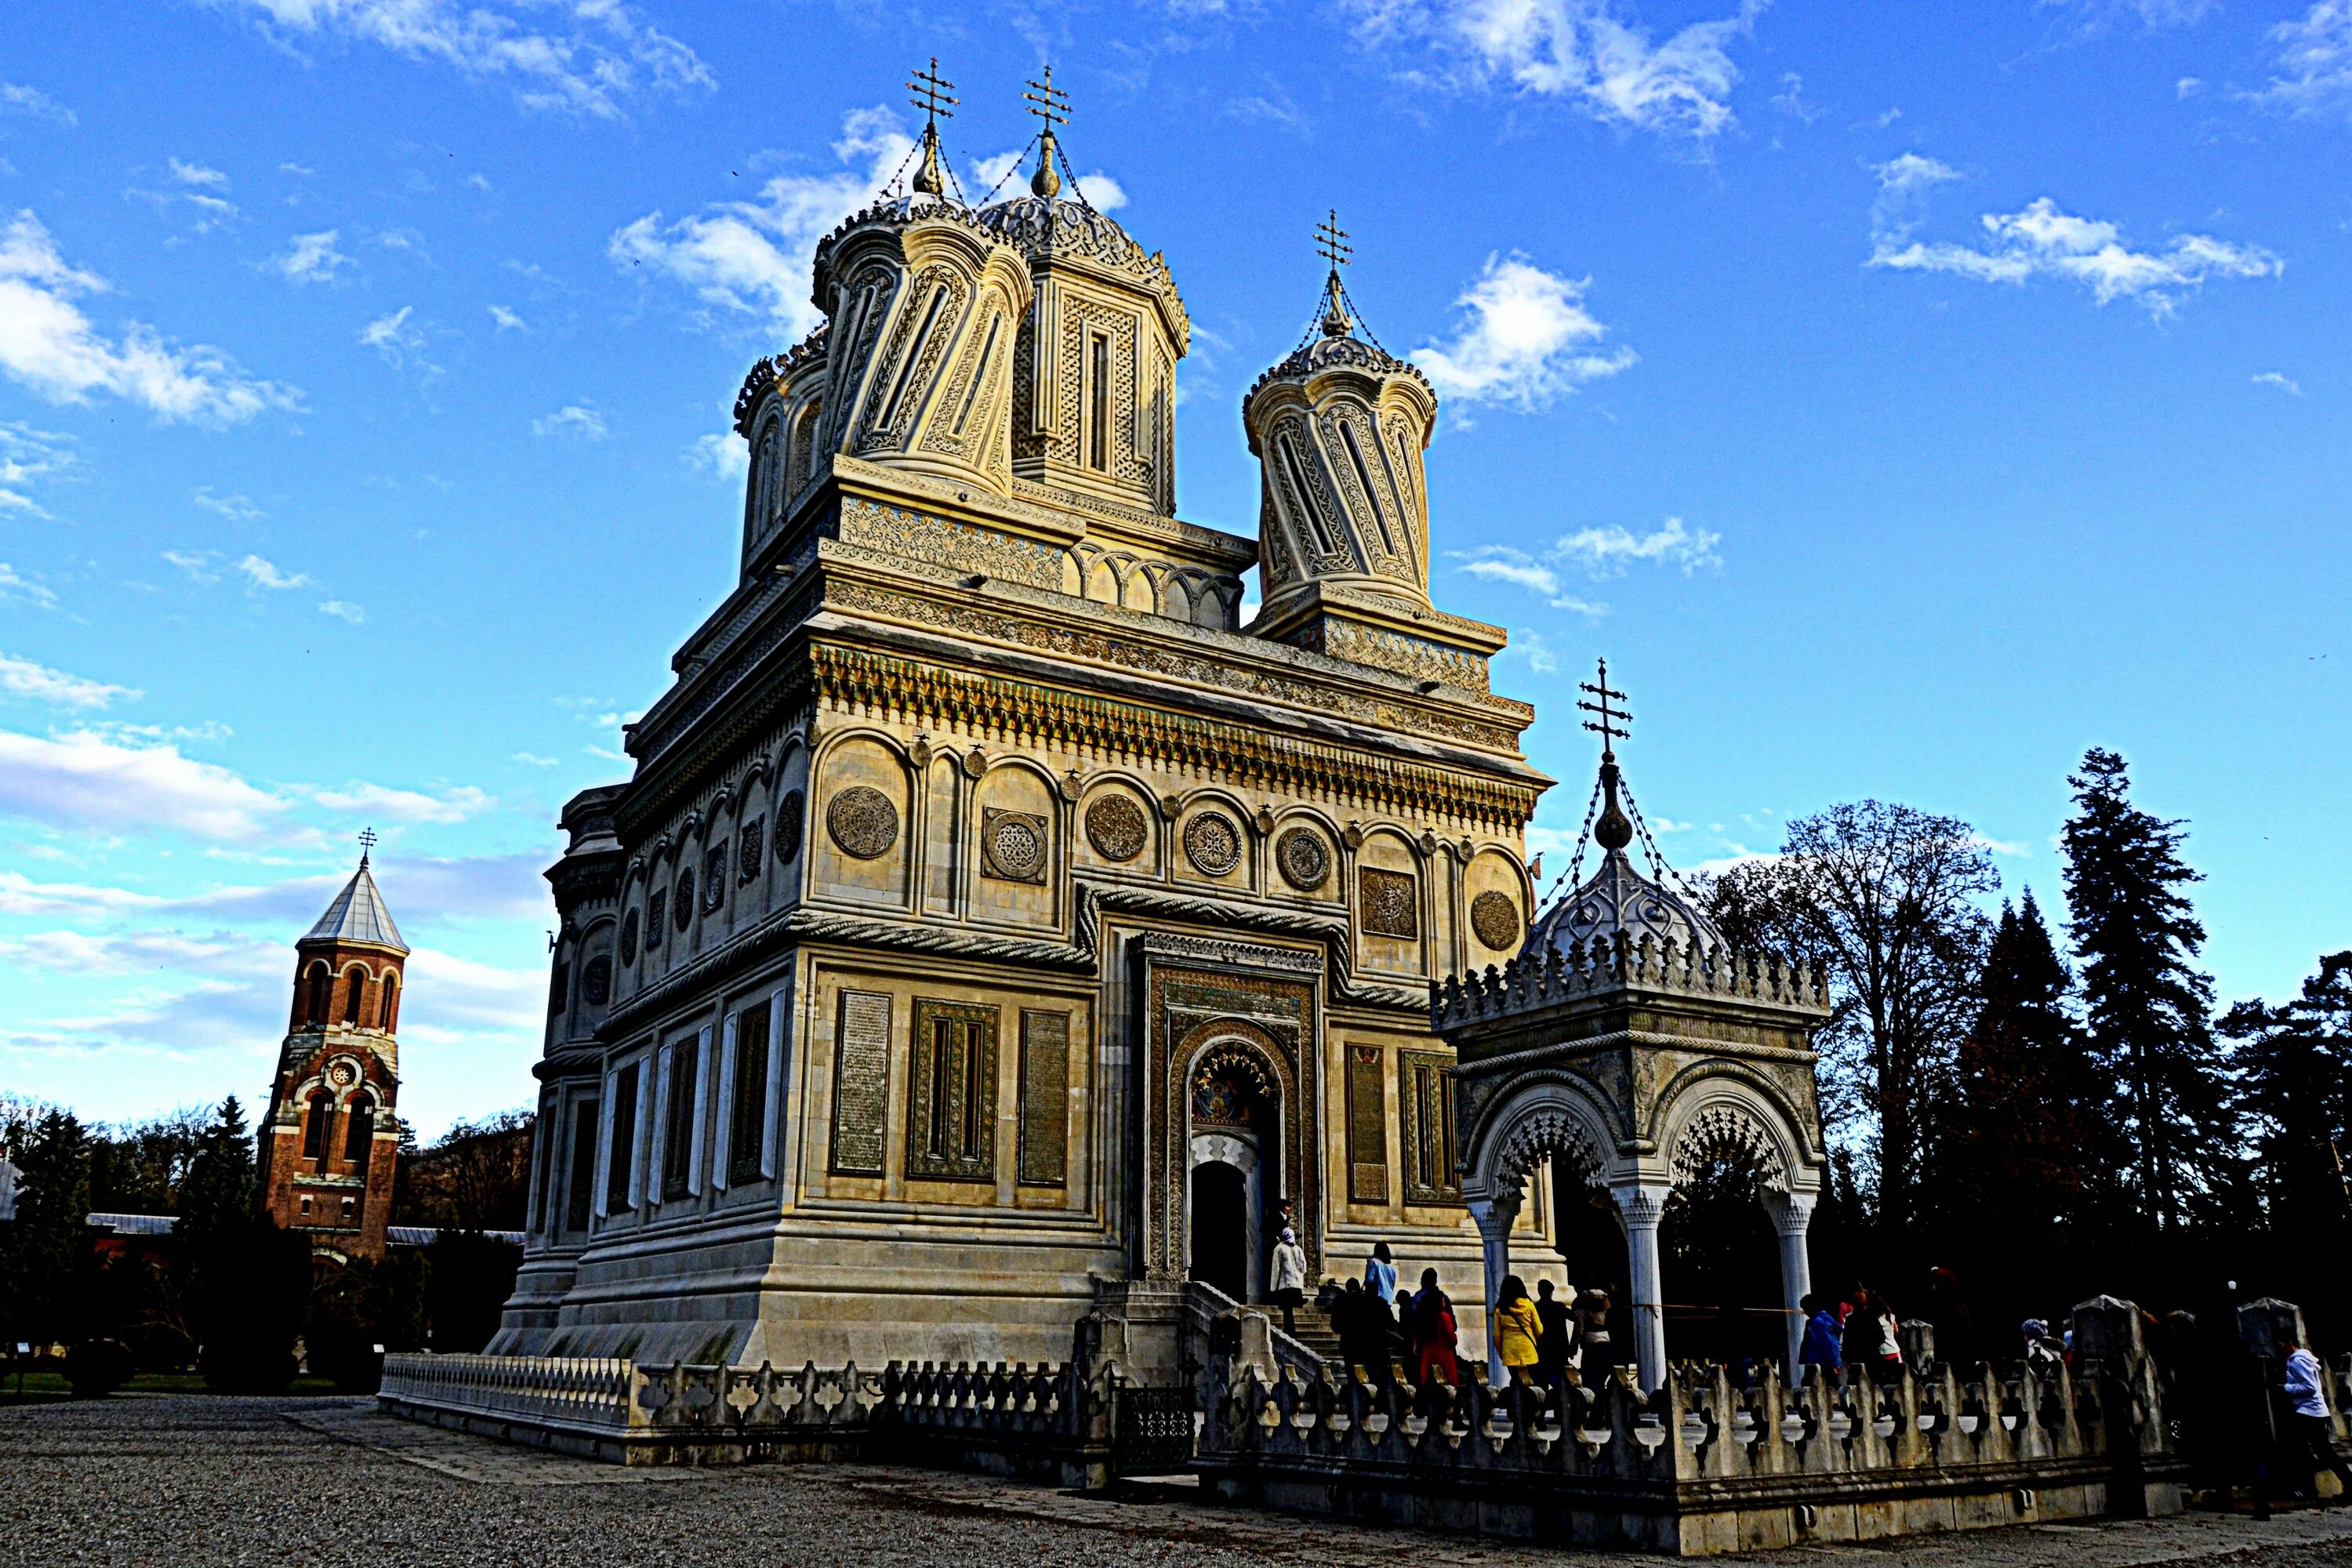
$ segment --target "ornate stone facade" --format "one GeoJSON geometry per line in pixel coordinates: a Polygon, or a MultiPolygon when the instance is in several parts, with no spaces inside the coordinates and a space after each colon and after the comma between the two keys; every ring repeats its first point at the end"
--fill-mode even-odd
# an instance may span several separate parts
{"type": "MultiPolygon", "coordinates": [[[[1429,985],[1515,946],[1532,905],[1521,833],[1546,781],[1517,750],[1532,709],[1487,690],[1486,664],[1503,635],[1430,607],[1421,459],[1435,404],[1411,373],[1357,362],[1346,335],[1253,394],[1252,411],[1288,410],[1372,565],[1309,581],[1282,617],[1239,625],[1242,574],[1285,549],[1292,523],[1270,512],[1253,539],[1175,516],[1173,379],[1191,330],[1168,268],[1098,212],[1047,191],[973,213],[939,195],[891,196],[849,219],[818,248],[814,285],[827,322],[805,344],[754,366],[736,411],[751,456],[741,581],[672,660],[678,679],[627,733],[634,778],[574,800],[556,887],[559,973],[601,963],[609,985],[564,989],[549,1015],[528,1258],[497,1352],[782,1364],[1060,1358],[1078,1317],[1211,1279],[1255,1291],[1276,1227],[1296,1225],[1318,1269],[1350,1273],[1382,1238],[1475,1299],[1479,1248],[1450,1161],[1408,1146],[1437,1127],[1450,1054],[1430,1026],[1429,985]]],[[[1172,1372],[1174,1350],[1133,1319],[1129,1359],[1172,1372]]]]}

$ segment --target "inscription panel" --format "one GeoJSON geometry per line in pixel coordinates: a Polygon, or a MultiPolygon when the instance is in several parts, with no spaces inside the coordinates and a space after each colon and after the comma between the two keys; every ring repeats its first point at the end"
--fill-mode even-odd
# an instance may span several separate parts
{"type": "Polygon", "coordinates": [[[1375,1046],[1349,1045],[1347,1049],[1347,1085],[1348,1133],[1351,1199],[1358,1202],[1386,1203],[1389,1194],[1386,1135],[1385,1079],[1382,1049],[1375,1046]]]}
{"type": "Polygon", "coordinates": [[[1021,1014],[1018,1181],[1026,1185],[1061,1186],[1066,1184],[1070,1015],[1066,1013],[1024,1010],[1021,1014]]]}
{"type": "Polygon", "coordinates": [[[832,1170],[840,1174],[881,1175],[885,1160],[892,1000],[890,994],[846,990],[840,992],[838,1023],[835,1034],[835,1069],[832,1170]]]}

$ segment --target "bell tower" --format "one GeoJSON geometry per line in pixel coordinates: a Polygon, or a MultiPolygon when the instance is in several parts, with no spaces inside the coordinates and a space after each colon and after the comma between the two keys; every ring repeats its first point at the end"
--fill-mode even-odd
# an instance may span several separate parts
{"type": "Polygon", "coordinates": [[[397,1026],[406,949],[369,869],[373,832],[362,834],[362,854],[358,868],[311,929],[299,940],[289,1026],[270,1090],[269,1113],[260,1139],[261,1168],[256,1203],[278,1226],[309,1234],[316,1252],[343,1257],[382,1257],[386,1242],[398,1134],[394,1110],[398,1080],[397,1026]]]}

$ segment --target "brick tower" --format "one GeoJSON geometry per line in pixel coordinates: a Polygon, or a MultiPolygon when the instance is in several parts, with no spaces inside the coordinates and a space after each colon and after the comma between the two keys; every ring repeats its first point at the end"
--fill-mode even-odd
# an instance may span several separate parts
{"type": "Polygon", "coordinates": [[[270,1092],[269,1116],[261,1139],[261,1179],[256,1198],[263,1212],[283,1227],[310,1233],[316,1252],[347,1258],[383,1256],[390,1212],[398,1133],[394,1111],[398,1078],[396,1025],[406,949],[369,871],[373,831],[362,835],[363,854],[355,873],[311,929],[299,940],[289,1025],[270,1092]]]}

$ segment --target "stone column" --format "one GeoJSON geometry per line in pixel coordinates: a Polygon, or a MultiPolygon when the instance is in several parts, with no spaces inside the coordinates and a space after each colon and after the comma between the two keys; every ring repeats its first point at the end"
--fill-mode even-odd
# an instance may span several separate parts
{"type": "Polygon", "coordinates": [[[1517,1205],[1491,1200],[1472,1200],[1467,1205],[1482,1237],[1484,1259],[1487,1381],[1491,1386],[1504,1384],[1507,1374],[1502,1362],[1493,1310],[1504,1279],[1509,1272],[1509,1234],[1516,1218],[1517,1205]]]}
{"type": "Polygon", "coordinates": [[[1632,1314],[1639,1383],[1644,1393],[1659,1387],[1664,1378],[1665,1350],[1663,1325],[1663,1300],[1658,1232],[1671,1187],[1664,1183],[1632,1182],[1610,1189],[1625,1227],[1631,1274],[1632,1314]]]}
{"type": "Polygon", "coordinates": [[[1807,1321],[1801,1304],[1811,1289],[1808,1236],[1810,1219],[1817,1200],[1817,1194],[1767,1192],[1762,1200],[1778,1233],[1784,1300],[1787,1311],[1788,1373],[1792,1386],[1801,1378],[1801,1357],[1807,1321]]]}

